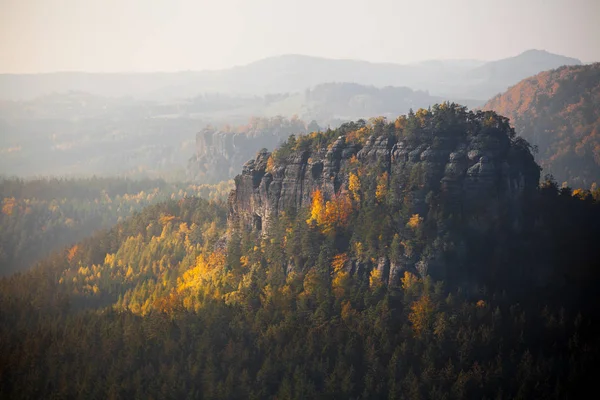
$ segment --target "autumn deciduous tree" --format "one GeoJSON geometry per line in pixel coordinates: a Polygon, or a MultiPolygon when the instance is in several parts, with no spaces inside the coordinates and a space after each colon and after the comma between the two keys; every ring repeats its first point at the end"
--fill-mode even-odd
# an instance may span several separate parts
{"type": "Polygon", "coordinates": [[[381,202],[384,201],[388,193],[389,185],[388,180],[389,182],[389,176],[387,172],[387,171],[381,175],[377,178],[376,197],[377,201],[381,202]]]}
{"type": "Polygon", "coordinates": [[[195,266],[186,271],[178,281],[177,290],[178,293],[194,292],[202,291],[206,293],[213,292],[214,297],[218,297],[216,290],[221,282],[221,273],[226,261],[225,254],[221,251],[216,251],[207,256],[201,255],[197,258],[195,266]]]}
{"type": "Polygon", "coordinates": [[[420,337],[426,334],[431,328],[435,311],[435,304],[428,295],[424,295],[412,304],[410,313],[408,318],[412,325],[415,335],[420,337]]]}
{"type": "Polygon", "coordinates": [[[273,155],[270,155],[267,161],[266,171],[270,173],[274,171],[275,165],[275,161],[273,155]]]}
{"type": "Polygon", "coordinates": [[[14,197],[10,197],[12,198],[5,198],[3,202],[2,211],[2,213],[9,216],[12,215],[14,209],[17,203],[14,197]]]}
{"type": "Polygon", "coordinates": [[[405,291],[410,289],[415,286],[418,282],[418,278],[413,274],[405,270],[404,275],[401,279],[402,283],[402,287],[405,291]]]}
{"type": "Polygon", "coordinates": [[[375,267],[371,272],[369,278],[369,284],[371,289],[375,289],[380,288],[383,284],[383,282],[380,270],[379,270],[375,267]]]}
{"type": "Polygon", "coordinates": [[[318,189],[313,192],[312,199],[311,210],[311,214],[310,218],[306,222],[308,224],[315,223],[320,226],[323,222],[325,206],[323,196],[321,191],[318,189]]]}
{"type": "Polygon", "coordinates": [[[321,191],[317,189],[313,194],[310,218],[306,221],[308,224],[315,223],[324,233],[328,233],[339,227],[346,227],[352,214],[353,209],[351,200],[347,194],[340,194],[335,196],[332,200],[325,202],[321,191]]]}
{"type": "Polygon", "coordinates": [[[347,253],[343,253],[335,256],[332,261],[331,265],[332,267],[332,289],[334,294],[338,299],[344,296],[344,295],[350,286],[350,277],[349,272],[345,271],[345,267],[349,259],[347,253]]]}
{"type": "Polygon", "coordinates": [[[361,197],[360,199],[360,194],[361,186],[359,177],[355,174],[354,173],[350,173],[349,175],[349,179],[348,188],[351,194],[352,194],[353,200],[359,203],[360,203],[361,197]]]}
{"type": "Polygon", "coordinates": [[[335,296],[338,299],[342,297],[346,294],[347,290],[350,286],[351,279],[349,273],[344,271],[340,271],[333,277],[332,282],[332,289],[335,296]]]}
{"type": "Polygon", "coordinates": [[[420,217],[419,214],[413,214],[406,225],[410,228],[413,229],[417,229],[420,225],[423,219],[423,218],[420,217]]]}
{"type": "Polygon", "coordinates": [[[71,263],[76,255],[77,255],[78,249],[78,245],[74,245],[74,246],[70,248],[67,255],[67,259],[69,263],[71,263]]]}
{"type": "Polygon", "coordinates": [[[332,264],[333,272],[336,273],[342,271],[344,268],[349,259],[347,253],[343,253],[336,255],[333,259],[332,264]]]}
{"type": "Polygon", "coordinates": [[[332,200],[326,203],[324,220],[323,223],[323,229],[324,233],[328,233],[339,227],[346,227],[353,212],[352,203],[347,194],[335,196],[332,200]]]}
{"type": "Polygon", "coordinates": [[[407,120],[406,116],[399,116],[395,121],[394,125],[395,129],[399,131],[405,128],[406,124],[407,124],[407,120]]]}

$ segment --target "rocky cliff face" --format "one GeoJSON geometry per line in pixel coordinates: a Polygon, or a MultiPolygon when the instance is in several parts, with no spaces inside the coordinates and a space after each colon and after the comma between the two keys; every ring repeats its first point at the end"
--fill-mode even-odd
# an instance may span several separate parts
{"type": "Polygon", "coordinates": [[[196,135],[196,152],[188,162],[188,173],[192,179],[209,183],[213,183],[232,178],[239,170],[245,161],[255,154],[257,147],[274,148],[282,139],[281,135],[271,134],[261,134],[252,136],[242,133],[236,133],[220,131],[207,127],[196,135]]]}
{"type": "Polygon", "coordinates": [[[233,178],[240,170],[245,162],[256,154],[257,150],[262,148],[273,149],[291,134],[305,133],[305,127],[303,122],[298,120],[275,119],[258,119],[254,120],[240,132],[234,132],[226,130],[217,130],[208,126],[196,135],[196,149],[195,153],[188,162],[188,174],[191,179],[207,183],[214,183],[233,178]]]}
{"type": "Polygon", "coordinates": [[[444,207],[450,211],[461,212],[467,207],[480,203],[487,204],[487,208],[495,208],[504,201],[516,201],[525,191],[534,189],[539,179],[539,170],[533,161],[525,162],[515,156],[517,151],[509,143],[484,143],[483,138],[473,137],[452,147],[434,149],[431,145],[411,145],[404,141],[396,142],[393,137],[370,137],[364,147],[346,144],[345,139],[342,135],[333,144],[329,150],[325,149],[316,152],[304,151],[294,153],[272,171],[267,173],[267,161],[271,153],[262,151],[253,159],[245,163],[240,174],[235,179],[236,188],[229,197],[230,225],[235,226],[242,225],[267,232],[271,220],[289,208],[299,209],[310,206],[311,194],[319,188],[326,198],[331,198],[336,192],[347,189],[346,165],[354,155],[362,163],[380,165],[390,173],[390,182],[398,182],[399,186],[391,189],[411,198],[415,212],[424,215],[428,211],[426,197],[430,191],[438,191],[444,200],[444,207]],[[422,182],[418,188],[406,187],[407,176],[420,174],[422,182]]]}
{"type": "MultiPolygon", "coordinates": [[[[313,192],[318,188],[327,200],[348,190],[350,164],[358,162],[363,168],[377,171],[377,176],[387,172],[391,202],[398,202],[396,209],[406,208],[410,214],[425,217],[434,210],[439,216],[437,226],[438,249],[444,247],[443,242],[450,230],[446,221],[460,219],[462,227],[476,233],[484,234],[497,224],[509,222],[517,230],[522,218],[519,202],[525,194],[536,189],[539,179],[539,169],[524,141],[506,136],[477,134],[458,137],[439,135],[428,143],[417,140],[400,139],[395,135],[386,133],[379,135],[372,135],[362,144],[348,142],[345,136],[339,136],[326,148],[293,152],[282,161],[268,162],[271,153],[261,152],[243,166],[242,173],[235,178],[235,188],[229,196],[229,224],[231,229],[245,228],[267,234],[272,223],[282,211],[292,209],[299,210],[310,206],[313,192]]],[[[409,265],[413,268],[432,268],[436,263],[439,255],[430,251],[404,260],[404,267],[383,258],[372,266],[380,269],[386,279],[398,281],[400,269],[409,265]]],[[[460,236],[453,232],[453,242],[461,246],[460,236]]],[[[351,265],[350,270],[358,271],[361,266],[351,265]]],[[[431,237],[431,244],[437,238],[431,237]]]]}

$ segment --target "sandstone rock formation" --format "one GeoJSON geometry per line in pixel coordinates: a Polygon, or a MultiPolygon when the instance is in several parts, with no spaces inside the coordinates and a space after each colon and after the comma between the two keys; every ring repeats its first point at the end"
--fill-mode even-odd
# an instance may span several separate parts
{"type": "MultiPolygon", "coordinates": [[[[243,166],[242,173],[235,178],[235,188],[229,196],[229,224],[231,229],[246,228],[267,235],[272,222],[284,211],[291,209],[300,210],[310,206],[312,193],[318,188],[326,199],[330,199],[337,193],[347,191],[349,164],[355,159],[363,166],[388,173],[391,191],[396,202],[401,203],[413,213],[425,217],[433,210],[443,216],[437,219],[437,238],[431,238],[431,250],[426,254],[416,254],[401,263],[380,259],[372,266],[380,269],[385,279],[395,284],[399,281],[401,269],[410,267],[415,270],[418,262],[421,268],[433,270],[443,261],[442,251],[452,218],[459,218],[468,229],[484,234],[495,225],[508,219],[518,228],[521,219],[519,202],[523,195],[536,189],[539,179],[539,167],[535,163],[526,143],[520,139],[503,135],[474,134],[454,136],[439,134],[430,141],[408,139],[387,133],[370,136],[363,145],[348,142],[342,134],[327,147],[294,151],[282,161],[275,163],[268,168],[270,153],[263,151],[243,166]]],[[[461,243],[460,236],[453,232],[454,247],[460,249],[461,243]]],[[[360,266],[352,265],[349,269],[358,270],[360,266]]]]}
{"type": "Polygon", "coordinates": [[[196,148],[195,153],[188,162],[188,174],[191,179],[204,183],[214,183],[233,178],[239,171],[247,160],[255,155],[257,150],[262,148],[273,149],[291,134],[304,134],[306,130],[304,123],[298,119],[287,120],[279,118],[268,119],[264,118],[257,118],[250,121],[248,126],[241,128],[241,132],[235,132],[231,130],[220,130],[210,127],[206,127],[196,135],[196,148]]]}

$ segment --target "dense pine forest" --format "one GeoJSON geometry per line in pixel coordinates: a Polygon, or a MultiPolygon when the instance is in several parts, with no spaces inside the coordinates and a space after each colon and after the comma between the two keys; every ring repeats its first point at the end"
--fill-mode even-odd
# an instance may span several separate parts
{"type": "Polygon", "coordinates": [[[593,240],[600,234],[600,191],[562,187],[550,176],[541,179],[528,142],[517,136],[507,119],[493,112],[474,112],[458,105],[445,103],[388,121],[383,118],[345,123],[337,129],[291,137],[272,153],[263,150],[244,166],[227,201],[183,196],[143,208],[108,230],[101,231],[42,260],[35,268],[0,280],[0,398],[112,398],[299,399],[315,398],[374,399],[493,399],[578,398],[592,386],[599,354],[598,251],[593,240]]]}

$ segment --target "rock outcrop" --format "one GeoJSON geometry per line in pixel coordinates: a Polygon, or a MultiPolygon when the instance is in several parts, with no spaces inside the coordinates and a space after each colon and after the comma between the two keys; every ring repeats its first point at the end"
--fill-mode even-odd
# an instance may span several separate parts
{"type": "MultiPolygon", "coordinates": [[[[340,136],[326,148],[293,151],[280,162],[269,162],[270,153],[263,151],[243,166],[242,173],[235,178],[235,188],[229,196],[229,224],[231,229],[250,229],[267,235],[272,222],[284,211],[291,209],[299,210],[310,206],[312,194],[318,188],[326,199],[331,199],[335,194],[348,190],[350,164],[358,162],[361,166],[382,173],[387,172],[392,201],[398,202],[397,210],[404,206],[412,213],[425,218],[435,209],[437,235],[429,239],[427,251],[404,258],[401,262],[379,259],[370,267],[379,269],[386,282],[398,284],[403,268],[411,268],[418,273],[419,268],[431,272],[444,263],[443,249],[447,247],[446,239],[452,232],[453,247],[458,255],[465,252],[461,235],[450,231],[452,222],[459,218],[461,229],[483,235],[495,226],[508,221],[517,229],[522,218],[522,209],[519,204],[523,196],[534,191],[538,184],[540,172],[525,141],[503,134],[438,135],[433,140],[397,139],[397,135],[384,133],[370,136],[363,145],[347,142],[345,136],[340,136]]],[[[356,270],[361,268],[354,263],[349,269],[356,270]]]]}
{"type": "Polygon", "coordinates": [[[295,152],[271,171],[267,172],[267,163],[270,153],[262,151],[255,158],[245,163],[240,174],[235,179],[235,188],[229,197],[230,221],[231,226],[243,225],[255,230],[258,222],[262,231],[268,231],[270,221],[288,208],[298,209],[310,206],[311,194],[319,188],[327,200],[347,185],[346,165],[354,155],[361,163],[376,164],[389,171],[390,181],[399,185],[391,188],[404,197],[410,196],[416,214],[424,215],[428,212],[427,196],[428,192],[439,192],[443,199],[443,206],[450,212],[463,212],[464,208],[484,204],[488,209],[495,208],[504,201],[516,201],[523,192],[536,188],[539,178],[539,170],[532,159],[523,169],[523,160],[518,160],[513,147],[508,140],[504,143],[483,143],[477,136],[451,147],[434,148],[430,145],[411,145],[405,141],[395,142],[393,137],[370,137],[364,147],[346,144],[343,135],[335,141],[329,150],[295,152]],[[411,176],[419,180],[418,187],[408,187],[411,176]]]}
{"type": "Polygon", "coordinates": [[[298,120],[260,119],[250,122],[249,127],[245,127],[242,132],[234,132],[227,130],[217,130],[208,126],[196,135],[196,148],[195,153],[188,162],[188,175],[191,179],[205,183],[215,183],[232,178],[237,174],[248,159],[254,156],[257,150],[262,148],[273,149],[293,133],[298,134],[305,133],[304,122],[298,120]]]}

